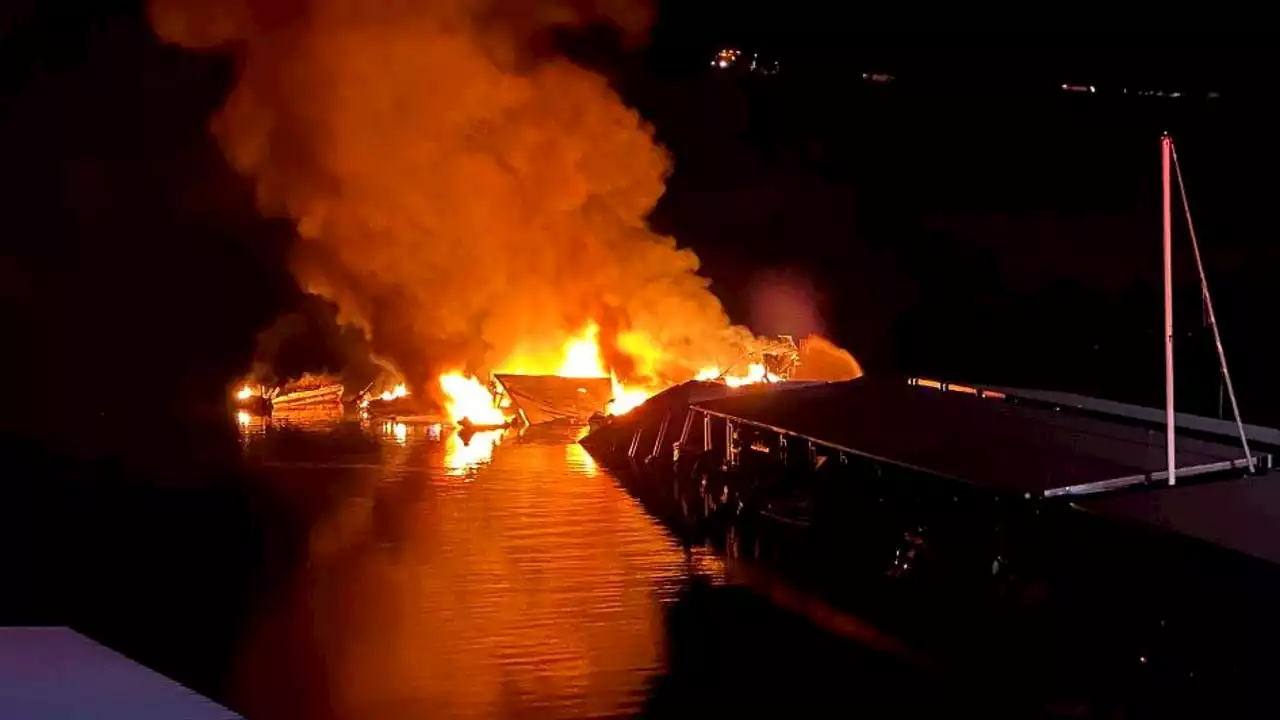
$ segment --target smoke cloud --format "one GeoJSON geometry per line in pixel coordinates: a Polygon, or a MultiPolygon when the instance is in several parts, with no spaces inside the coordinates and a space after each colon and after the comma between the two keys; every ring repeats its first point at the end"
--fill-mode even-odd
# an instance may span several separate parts
{"type": "Polygon", "coordinates": [[[292,267],[302,286],[337,303],[341,321],[364,329],[375,353],[391,359],[416,386],[445,370],[487,371],[518,357],[555,355],[564,340],[590,320],[600,325],[604,354],[623,376],[635,367],[616,335],[644,336],[662,352],[643,366],[669,379],[686,379],[701,365],[722,363],[753,341],[749,331],[732,325],[698,269],[696,255],[648,229],[645,219],[663,192],[671,161],[637,113],[626,106],[602,77],[558,57],[535,53],[551,30],[604,21],[638,37],[651,19],[644,5],[608,0],[539,3],[503,0],[152,0],[151,23],[161,38],[190,48],[234,52],[239,62],[239,80],[212,127],[232,166],[255,179],[263,212],[291,217],[302,239],[292,267]]]}

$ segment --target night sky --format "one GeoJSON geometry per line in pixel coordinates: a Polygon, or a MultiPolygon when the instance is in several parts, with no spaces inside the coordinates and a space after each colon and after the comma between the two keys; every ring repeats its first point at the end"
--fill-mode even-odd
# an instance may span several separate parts
{"type": "MultiPolygon", "coordinates": [[[[1280,395],[1270,378],[1270,315],[1280,296],[1270,275],[1279,267],[1270,210],[1276,189],[1268,52],[1172,41],[1144,50],[1066,49],[1070,33],[995,45],[985,36],[916,28],[813,14],[802,5],[743,11],[734,3],[662,3],[648,47],[630,47],[606,28],[554,38],[560,50],[602,72],[654,127],[676,167],[651,224],[695,250],[732,318],[762,332],[821,331],[851,350],[871,373],[923,374],[952,380],[1066,390],[1157,405],[1163,400],[1159,228],[1159,136],[1168,129],[1177,140],[1227,351],[1246,421],[1280,424],[1280,395]],[[776,77],[718,71],[707,64],[719,47],[734,47],[778,61],[776,77]],[[813,299],[812,312],[780,316],[758,298],[758,288],[781,284],[813,299]],[[1120,86],[1186,92],[1178,100],[1118,96],[1120,86]],[[1064,94],[1061,83],[1094,84],[1095,95],[1064,94]],[[866,83],[863,72],[893,73],[888,85],[866,83]]],[[[0,322],[5,329],[6,430],[54,443],[68,424],[118,428],[151,416],[225,425],[226,385],[248,368],[257,334],[284,313],[326,314],[300,292],[285,266],[294,233],[288,221],[259,215],[250,183],[230,170],[206,127],[235,78],[233,61],[161,45],[148,27],[140,3],[115,0],[80,5],[11,3],[0,17],[0,166],[5,241],[0,256],[0,322]]],[[[1219,382],[1186,235],[1179,229],[1176,267],[1179,401],[1187,411],[1217,414],[1219,382]]],[[[331,365],[340,354],[320,326],[298,356],[331,365]]]]}

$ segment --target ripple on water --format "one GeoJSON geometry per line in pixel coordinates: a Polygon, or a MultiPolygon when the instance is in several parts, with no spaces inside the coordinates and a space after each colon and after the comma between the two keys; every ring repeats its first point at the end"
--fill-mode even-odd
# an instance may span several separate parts
{"type": "Polygon", "coordinates": [[[722,579],[720,561],[703,551],[686,552],[576,444],[577,432],[481,433],[466,439],[444,428],[390,423],[280,423],[243,423],[247,456],[295,503],[309,508],[306,551],[254,624],[237,665],[236,704],[253,717],[297,716],[338,718],[519,715],[588,716],[634,712],[664,662],[663,601],[674,597],[695,574],[722,579]]]}

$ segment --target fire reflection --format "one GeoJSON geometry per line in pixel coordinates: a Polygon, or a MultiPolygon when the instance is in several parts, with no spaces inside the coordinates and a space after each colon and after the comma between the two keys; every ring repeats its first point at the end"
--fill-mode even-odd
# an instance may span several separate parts
{"type": "Polygon", "coordinates": [[[445,424],[436,443],[431,425],[410,425],[407,446],[396,445],[393,429],[379,439],[388,450],[379,461],[327,464],[333,458],[312,453],[298,467],[273,463],[267,470],[297,507],[308,507],[305,553],[249,631],[236,667],[233,698],[247,717],[321,717],[339,720],[363,718],[627,716],[634,713],[663,664],[664,635],[662,601],[674,597],[694,573],[720,579],[724,571],[715,556],[686,551],[649,518],[576,444],[576,433],[517,442],[494,430],[462,438],[445,424]],[[449,478],[459,467],[493,481],[464,483],[449,478]],[[505,439],[505,447],[491,460],[488,455],[505,439]]]}
{"type": "Polygon", "coordinates": [[[472,433],[455,432],[449,436],[445,452],[444,463],[452,474],[464,474],[486,464],[491,458],[495,446],[501,442],[503,430],[491,430],[472,433]]]}
{"type": "Polygon", "coordinates": [[[578,443],[570,443],[565,445],[565,458],[567,466],[574,471],[579,472],[588,477],[595,477],[597,473],[597,466],[595,461],[587,451],[578,443]]]}

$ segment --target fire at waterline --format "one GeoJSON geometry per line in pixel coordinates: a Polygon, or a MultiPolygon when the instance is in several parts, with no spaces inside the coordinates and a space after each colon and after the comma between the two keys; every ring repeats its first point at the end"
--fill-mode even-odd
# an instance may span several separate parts
{"type": "Polygon", "coordinates": [[[557,422],[600,424],[631,411],[658,392],[689,379],[735,387],[797,379],[843,380],[862,374],[853,356],[817,335],[796,342],[789,336],[780,336],[720,366],[703,366],[682,377],[666,378],[643,374],[665,354],[646,338],[625,334],[617,339],[620,346],[637,349],[632,358],[638,370],[634,380],[622,381],[608,365],[601,350],[599,326],[591,321],[564,343],[559,353],[510,357],[485,376],[459,370],[444,372],[436,378],[434,387],[412,390],[399,375],[390,372],[352,393],[333,375],[306,375],[293,382],[270,385],[248,378],[233,391],[241,425],[250,414],[269,416],[277,412],[327,406],[363,420],[384,420],[396,429],[396,437],[402,441],[407,423],[455,426],[464,434],[557,422]]]}

